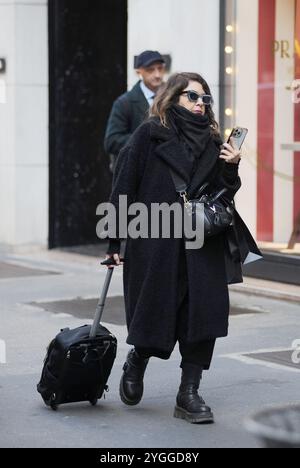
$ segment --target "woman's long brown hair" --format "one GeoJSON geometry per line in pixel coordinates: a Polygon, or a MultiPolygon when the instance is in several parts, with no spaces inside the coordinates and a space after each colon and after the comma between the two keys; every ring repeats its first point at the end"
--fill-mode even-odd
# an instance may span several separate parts
{"type": "MultiPolygon", "coordinates": [[[[167,110],[174,104],[178,104],[180,98],[180,94],[186,89],[190,81],[195,81],[201,84],[205,93],[211,95],[210,89],[207,83],[201,75],[194,73],[177,73],[172,75],[159,91],[150,110],[150,117],[159,117],[160,121],[163,126],[168,127],[167,110]]],[[[206,111],[213,133],[219,135],[219,126],[215,119],[215,115],[210,104],[209,106],[205,106],[206,111]]]]}

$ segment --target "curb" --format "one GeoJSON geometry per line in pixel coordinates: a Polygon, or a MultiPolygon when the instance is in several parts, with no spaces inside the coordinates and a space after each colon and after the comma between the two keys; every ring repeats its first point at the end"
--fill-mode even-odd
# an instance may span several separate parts
{"type": "Polygon", "coordinates": [[[230,285],[229,288],[230,291],[239,293],[247,295],[252,295],[274,299],[278,300],[287,301],[300,304],[300,295],[291,293],[281,290],[276,290],[269,288],[260,287],[251,285],[244,284],[242,285],[230,285]]]}

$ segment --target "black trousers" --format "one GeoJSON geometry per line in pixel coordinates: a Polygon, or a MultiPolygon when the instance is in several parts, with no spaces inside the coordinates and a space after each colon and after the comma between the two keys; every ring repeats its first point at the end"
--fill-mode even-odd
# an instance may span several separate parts
{"type": "MultiPolygon", "coordinates": [[[[185,363],[193,364],[201,367],[205,370],[209,370],[213,356],[216,340],[214,339],[191,344],[187,342],[188,305],[189,301],[188,286],[188,278],[187,274],[185,254],[183,249],[180,261],[178,297],[178,308],[176,314],[177,319],[175,343],[178,341],[180,353],[182,358],[180,366],[181,366],[185,363]]],[[[157,354],[152,350],[139,347],[140,348],[135,348],[138,354],[145,359],[157,354]]]]}

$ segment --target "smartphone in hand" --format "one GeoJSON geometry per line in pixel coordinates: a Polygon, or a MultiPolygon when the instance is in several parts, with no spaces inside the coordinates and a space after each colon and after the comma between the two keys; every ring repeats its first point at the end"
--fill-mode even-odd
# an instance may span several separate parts
{"type": "Polygon", "coordinates": [[[235,144],[239,150],[240,150],[244,142],[248,132],[248,129],[246,128],[238,127],[234,127],[228,139],[227,143],[230,144],[230,141],[232,137],[235,143],[235,144]]]}

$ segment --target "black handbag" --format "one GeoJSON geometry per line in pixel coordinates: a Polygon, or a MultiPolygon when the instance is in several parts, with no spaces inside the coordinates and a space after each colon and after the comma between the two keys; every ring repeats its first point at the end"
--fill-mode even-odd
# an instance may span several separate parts
{"type": "Polygon", "coordinates": [[[204,237],[208,238],[224,231],[225,234],[224,239],[225,245],[224,252],[227,280],[227,284],[237,284],[243,282],[243,276],[242,265],[247,264],[263,259],[263,256],[249,230],[237,211],[233,200],[229,200],[225,195],[228,190],[225,188],[215,193],[204,193],[208,188],[210,184],[206,182],[199,190],[193,200],[188,200],[186,189],[189,188],[182,178],[176,173],[170,169],[172,177],[177,193],[183,198],[185,206],[195,217],[197,212],[196,207],[197,203],[204,203],[204,237]]]}
{"type": "Polygon", "coordinates": [[[186,191],[188,187],[178,174],[171,170],[170,170],[177,193],[183,198],[185,208],[192,217],[192,226],[200,225],[204,222],[204,238],[208,238],[219,234],[234,224],[234,217],[235,207],[234,202],[228,199],[225,195],[228,189],[224,188],[216,192],[210,193],[208,189],[210,184],[209,182],[205,183],[198,191],[194,199],[189,200],[186,191]],[[199,203],[204,205],[204,221],[203,218],[203,213],[201,210],[197,210],[197,206],[199,203]],[[195,220],[199,215],[201,212],[201,219],[195,220]]]}

